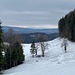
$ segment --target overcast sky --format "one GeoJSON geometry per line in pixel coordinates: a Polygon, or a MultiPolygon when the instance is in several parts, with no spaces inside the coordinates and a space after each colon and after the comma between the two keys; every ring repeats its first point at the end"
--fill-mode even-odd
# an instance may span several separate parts
{"type": "Polygon", "coordinates": [[[31,28],[35,27],[33,28],[56,28],[58,24],[59,19],[69,12],[69,11],[74,10],[75,6],[75,0],[0,0],[0,20],[2,20],[2,25],[6,25],[17,26],[23,27],[22,26],[31,28]]]}

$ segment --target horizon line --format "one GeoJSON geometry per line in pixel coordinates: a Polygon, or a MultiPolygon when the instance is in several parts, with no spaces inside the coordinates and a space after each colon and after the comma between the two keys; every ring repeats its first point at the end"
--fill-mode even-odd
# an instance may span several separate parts
{"type": "Polygon", "coordinates": [[[44,25],[40,24],[41,26],[36,25],[38,26],[30,26],[24,25],[26,26],[22,25],[23,26],[19,25],[1,25],[3,26],[16,27],[20,28],[24,28],[37,29],[54,29],[55,27],[55,29],[59,27],[56,25],[50,25],[48,24],[44,25]]]}

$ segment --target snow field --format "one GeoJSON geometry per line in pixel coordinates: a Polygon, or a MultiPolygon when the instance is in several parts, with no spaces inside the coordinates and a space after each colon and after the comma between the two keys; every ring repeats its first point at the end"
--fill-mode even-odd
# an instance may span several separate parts
{"type": "MultiPolygon", "coordinates": [[[[64,53],[64,47],[61,47],[61,45],[63,41],[63,39],[57,38],[53,40],[48,42],[49,46],[49,50],[48,48],[45,52],[45,57],[36,57],[32,58],[30,52],[30,44],[22,44],[24,50],[25,58],[26,58],[24,63],[23,64],[5,71],[3,75],[75,75],[75,43],[68,41],[66,42],[68,43],[67,48],[67,53],[64,53]]],[[[40,53],[41,55],[41,50],[40,53]]]]}

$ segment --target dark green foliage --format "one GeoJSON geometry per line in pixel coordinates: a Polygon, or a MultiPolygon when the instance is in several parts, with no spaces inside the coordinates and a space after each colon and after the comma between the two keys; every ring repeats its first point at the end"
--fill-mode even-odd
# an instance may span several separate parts
{"type": "Polygon", "coordinates": [[[59,31],[60,36],[63,37],[67,38],[72,41],[75,41],[75,10],[73,11],[72,11],[65,16],[64,18],[60,19],[58,23],[59,31]]]}
{"type": "Polygon", "coordinates": [[[4,51],[5,53],[4,58],[4,62],[6,62],[2,65],[4,65],[4,69],[6,69],[17,66],[18,65],[22,64],[25,59],[24,58],[23,50],[21,45],[21,41],[20,37],[17,36],[17,33],[16,35],[12,28],[9,28],[9,34],[7,35],[7,39],[9,39],[9,44],[4,44],[4,51]]]}
{"type": "MultiPolygon", "coordinates": [[[[22,47],[20,43],[20,39],[16,37],[18,37],[16,34],[14,39],[14,36],[11,34],[9,35],[12,35],[11,38],[8,39],[10,40],[9,44],[3,44],[3,34],[1,25],[0,26],[0,71],[2,71],[4,69],[8,69],[12,67],[14,67],[18,65],[23,63],[24,59],[24,56],[22,47]],[[12,37],[13,39],[14,40],[11,39],[12,37]]],[[[11,31],[12,34],[14,32],[11,31]]],[[[0,23],[1,24],[1,21],[0,23]]]]}
{"type": "Polygon", "coordinates": [[[5,64],[4,63],[4,68],[7,69],[12,67],[11,64],[12,60],[11,62],[11,53],[10,49],[11,51],[10,47],[7,47],[5,51],[5,56],[4,60],[5,64]]]}
{"type": "Polygon", "coordinates": [[[65,19],[63,18],[59,20],[59,25],[58,23],[60,35],[62,34],[65,23],[65,19]]]}
{"type": "Polygon", "coordinates": [[[8,69],[12,67],[14,67],[18,65],[22,64],[25,59],[24,58],[23,50],[21,44],[19,42],[15,42],[14,44],[13,42],[13,45],[6,46],[8,47],[5,49],[5,54],[4,61],[5,61],[4,65],[4,69],[8,69]]]}
{"type": "Polygon", "coordinates": [[[21,45],[19,45],[19,57],[18,64],[24,63],[22,62],[26,59],[23,57],[25,57],[23,53],[23,50],[21,45]]]}
{"type": "Polygon", "coordinates": [[[0,72],[3,68],[3,56],[1,50],[0,53],[0,72]]]}
{"type": "Polygon", "coordinates": [[[3,53],[2,55],[3,47],[3,42],[2,37],[3,31],[2,33],[1,21],[0,24],[0,72],[3,68],[3,53]]]}
{"type": "Polygon", "coordinates": [[[13,66],[16,66],[22,63],[23,63],[24,59],[24,56],[22,47],[19,42],[15,42],[12,47],[12,60],[13,66]]]}

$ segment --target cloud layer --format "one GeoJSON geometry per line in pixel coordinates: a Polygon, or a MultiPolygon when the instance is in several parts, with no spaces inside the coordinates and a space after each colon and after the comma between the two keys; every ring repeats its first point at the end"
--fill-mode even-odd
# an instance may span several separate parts
{"type": "Polygon", "coordinates": [[[52,28],[57,27],[58,21],[59,19],[70,11],[74,9],[75,7],[75,0],[0,0],[0,19],[1,19],[3,23],[2,25],[13,25],[25,27],[30,27],[34,28],[32,27],[38,28],[36,27],[41,28],[39,27],[43,28],[52,27],[52,28]]]}

